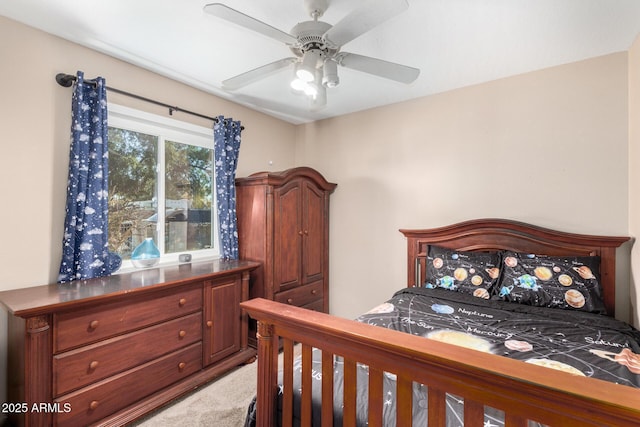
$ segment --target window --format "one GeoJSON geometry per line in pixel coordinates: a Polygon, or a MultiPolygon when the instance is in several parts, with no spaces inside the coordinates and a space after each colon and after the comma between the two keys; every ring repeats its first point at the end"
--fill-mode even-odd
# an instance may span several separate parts
{"type": "Polygon", "coordinates": [[[130,257],[134,248],[146,238],[151,237],[161,251],[161,263],[177,262],[179,254],[190,253],[194,259],[218,256],[217,227],[214,184],[213,133],[210,129],[120,106],[109,104],[109,249],[119,254],[123,260],[123,270],[132,267],[130,257]]]}

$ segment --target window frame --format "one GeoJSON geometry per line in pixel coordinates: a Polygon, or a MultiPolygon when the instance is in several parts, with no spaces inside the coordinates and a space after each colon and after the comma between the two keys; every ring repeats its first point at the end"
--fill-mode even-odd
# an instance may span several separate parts
{"type": "MultiPolygon", "coordinates": [[[[158,137],[158,152],[156,176],[157,186],[157,211],[156,234],[158,238],[157,245],[161,252],[159,266],[179,264],[179,255],[190,254],[192,261],[203,260],[212,260],[221,258],[218,227],[216,179],[215,167],[212,168],[213,172],[211,218],[213,249],[189,250],[168,254],[164,252],[164,244],[165,234],[164,229],[166,208],[162,210],[160,201],[164,207],[165,199],[165,187],[164,178],[161,183],[165,166],[165,141],[169,141],[206,148],[214,150],[213,130],[205,127],[116,104],[108,103],[108,126],[151,135],[158,137]]],[[[122,265],[117,273],[139,270],[130,260],[123,260],[122,265]]],[[[215,153],[213,153],[213,161],[215,164],[215,153]]]]}

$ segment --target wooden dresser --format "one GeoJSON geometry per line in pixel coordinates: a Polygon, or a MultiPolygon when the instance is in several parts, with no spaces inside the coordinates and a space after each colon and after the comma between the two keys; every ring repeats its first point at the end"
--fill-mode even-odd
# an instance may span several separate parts
{"type": "Polygon", "coordinates": [[[239,303],[249,298],[249,273],[260,265],[250,261],[209,261],[149,269],[61,285],[57,284],[0,292],[0,301],[8,310],[8,392],[11,411],[9,420],[17,425],[42,426],[120,425],[125,424],[253,358],[256,351],[247,346],[247,317],[240,309],[239,303]]]}
{"type": "Polygon", "coordinates": [[[307,167],[299,167],[280,172],[261,172],[236,180],[238,228],[240,257],[261,262],[261,266],[252,272],[251,298],[261,297],[325,312],[329,311],[328,279],[329,225],[329,197],[336,187],[315,170],[307,167]]]}

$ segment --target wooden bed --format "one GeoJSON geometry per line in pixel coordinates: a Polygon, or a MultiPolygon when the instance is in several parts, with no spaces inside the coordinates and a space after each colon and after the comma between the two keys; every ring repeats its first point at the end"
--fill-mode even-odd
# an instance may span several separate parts
{"type": "MultiPolygon", "coordinates": [[[[291,425],[294,400],[293,379],[294,345],[301,343],[302,363],[300,409],[301,426],[311,425],[312,409],[311,391],[312,371],[312,351],[322,351],[322,402],[332,403],[321,407],[322,426],[331,426],[333,421],[333,356],[344,357],[343,426],[355,426],[356,389],[356,371],[360,365],[368,366],[368,426],[382,426],[383,397],[382,382],[385,373],[394,374],[397,386],[397,426],[411,426],[413,406],[412,389],[414,382],[428,387],[428,426],[446,426],[446,394],[452,394],[464,399],[464,425],[483,426],[485,405],[504,412],[504,426],[527,426],[530,420],[553,426],[640,426],[640,390],[606,381],[576,376],[538,366],[525,366],[522,362],[412,335],[262,299],[255,299],[241,304],[251,318],[258,319],[258,382],[255,423],[259,426],[291,425]],[[281,405],[282,421],[276,419],[281,405]],[[283,350],[279,363],[279,342],[283,350]],[[282,382],[282,397],[277,394],[282,382]]],[[[430,244],[458,250],[487,251],[504,249],[557,256],[579,254],[601,257],[601,281],[607,313],[614,313],[616,249],[630,238],[580,235],[555,231],[509,220],[483,219],[427,230],[400,230],[408,239],[408,286],[424,283],[425,259],[430,244]]]]}

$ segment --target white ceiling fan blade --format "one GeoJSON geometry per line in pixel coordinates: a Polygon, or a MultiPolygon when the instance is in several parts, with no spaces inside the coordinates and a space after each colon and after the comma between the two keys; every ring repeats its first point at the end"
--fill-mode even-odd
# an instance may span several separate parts
{"type": "Polygon", "coordinates": [[[293,57],[285,58],[279,60],[259,67],[233,77],[225,80],[222,83],[224,89],[230,90],[234,90],[266,77],[274,72],[286,67],[296,61],[297,59],[293,57]]]}
{"type": "Polygon", "coordinates": [[[254,18],[220,3],[212,3],[204,6],[204,11],[210,14],[243,27],[261,34],[289,45],[296,43],[297,39],[291,35],[267,24],[254,18]]]}
{"type": "Polygon", "coordinates": [[[419,69],[366,56],[346,52],[339,55],[338,63],[344,67],[374,75],[399,82],[409,84],[416,80],[420,73],[419,69]]]}
{"type": "Polygon", "coordinates": [[[325,39],[339,47],[367,32],[387,20],[407,9],[409,5],[406,0],[382,0],[376,1],[363,2],[361,6],[347,15],[324,34],[325,39]]]}

